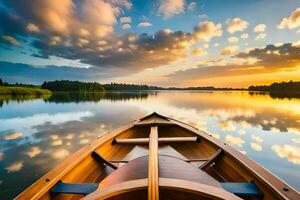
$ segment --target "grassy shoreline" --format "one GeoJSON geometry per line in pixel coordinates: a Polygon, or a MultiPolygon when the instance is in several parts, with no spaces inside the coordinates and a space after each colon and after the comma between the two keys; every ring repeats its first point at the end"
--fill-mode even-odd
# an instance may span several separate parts
{"type": "Polygon", "coordinates": [[[50,95],[53,93],[50,91],[45,89],[35,88],[26,87],[10,86],[0,86],[0,95],[13,95],[11,96],[20,95],[34,95],[38,96],[45,95],[50,95]]]}

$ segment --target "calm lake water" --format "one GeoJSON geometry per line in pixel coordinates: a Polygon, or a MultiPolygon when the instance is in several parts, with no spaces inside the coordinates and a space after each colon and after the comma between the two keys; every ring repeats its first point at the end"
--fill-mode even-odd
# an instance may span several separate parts
{"type": "Polygon", "coordinates": [[[162,92],[136,93],[102,94],[61,94],[38,99],[22,98],[16,99],[0,96],[0,199],[11,199],[74,152],[100,135],[116,128],[127,122],[141,117],[155,111],[162,114],[185,122],[207,131],[216,137],[232,146],[260,164],[295,188],[300,192],[300,99],[275,98],[268,95],[258,94],[251,95],[247,92],[210,92],[164,91],[162,92]]]}

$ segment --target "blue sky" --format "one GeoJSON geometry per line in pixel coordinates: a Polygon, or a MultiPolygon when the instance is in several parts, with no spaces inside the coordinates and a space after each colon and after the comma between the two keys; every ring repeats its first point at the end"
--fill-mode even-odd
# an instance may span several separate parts
{"type": "Polygon", "coordinates": [[[56,2],[49,0],[40,1],[26,0],[21,2],[16,0],[0,0],[0,78],[10,82],[28,82],[38,84],[44,80],[67,79],[88,81],[141,83],[165,86],[204,86],[208,85],[219,86],[246,87],[252,84],[267,84],[275,81],[296,80],[299,75],[299,53],[300,11],[300,2],[293,0],[198,0],[159,0],[155,1],[125,0],[63,0],[56,2]]]}

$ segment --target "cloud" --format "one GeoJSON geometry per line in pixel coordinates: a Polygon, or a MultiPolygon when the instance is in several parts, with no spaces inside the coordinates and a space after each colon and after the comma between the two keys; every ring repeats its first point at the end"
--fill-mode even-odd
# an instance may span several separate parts
{"type": "Polygon", "coordinates": [[[100,0],[85,0],[82,6],[82,9],[84,17],[83,21],[85,21],[90,24],[93,24],[94,26],[99,24],[104,25],[113,25],[117,22],[116,15],[117,14],[113,6],[110,4],[104,1],[100,0]]]}
{"type": "Polygon", "coordinates": [[[222,121],[217,124],[223,129],[221,130],[228,131],[235,131],[236,129],[236,128],[233,122],[231,121],[222,121]]]}
{"type": "Polygon", "coordinates": [[[38,24],[43,25],[43,29],[53,32],[66,34],[69,33],[70,27],[72,23],[72,17],[75,6],[72,0],[64,0],[56,2],[49,0],[34,2],[27,0],[21,2],[12,0],[14,1],[5,2],[9,5],[8,6],[13,8],[16,12],[27,19],[31,19],[31,23],[32,23],[38,26],[38,24]]]}
{"type": "Polygon", "coordinates": [[[266,28],[266,25],[264,24],[259,24],[255,26],[253,31],[256,32],[264,32],[266,28]]]}
{"type": "Polygon", "coordinates": [[[69,140],[73,139],[74,135],[73,134],[69,134],[64,138],[69,140]]]}
{"type": "Polygon", "coordinates": [[[239,38],[235,37],[230,37],[226,40],[229,40],[227,41],[231,43],[235,43],[239,42],[239,38]]]}
{"type": "Polygon", "coordinates": [[[232,55],[234,53],[239,49],[239,46],[228,46],[224,48],[223,48],[220,53],[221,55],[226,56],[232,55]]]}
{"type": "Polygon", "coordinates": [[[121,17],[120,20],[121,23],[131,23],[132,22],[131,17],[121,17]]]}
{"type": "Polygon", "coordinates": [[[246,131],[242,129],[241,128],[238,132],[239,135],[245,135],[246,133],[246,131]]]}
{"type": "Polygon", "coordinates": [[[205,19],[209,17],[205,14],[201,14],[197,16],[201,19],[205,19]]]}
{"type": "Polygon", "coordinates": [[[282,145],[274,145],[270,148],[281,158],[287,158],[288,161],[294,164],[296,164],[300,165],[300,147],[292,145],[286,144],[282,145]]]}
{"type": "MultiPolygon", "coordinates": [[[[237,76],[257,74],[259,72],[264,71],[261,67],[257,67],[256,64],[258,62],[256,58],[251,58],[250,56],[246,58],[235,58],[235,56],[227,61],[227,59],[205,60],[203,62],[199,62],[198,66],[194,68],[185,70],[179,70],[167,76],[171,80],[175,80],[178,82],[188,82],[186,83],[194,82],[198,82],[199,80],[203,81],[202,85],[207,85],[207,81],[217,78],[232,77],[237,76]]],[[[213,82],[209,84],[214,84],[213,82]]]]}
{"type": "MultiPolygon", "coordinates": [[[[204,86],[211,85],[217,87],[224,87],[224,82],[228,81],[228,87],[247,87],[251,84],[253,84],[252,76],[255,80],[257,74],[264,73],[271,73],[275,72],[285,66],[264,67],[256,57],[252,57],[249,55],[241,59],[236,57],[236,55],[229,57],[223,57],[216,59],[209,60],[203,59],[199,60],[196,66],[190,69],[179,70],[167,76],[169,81],[175,80],[183,85],[189,85],[193,86],[197,85],[204,86]],[[250,76],[252,80],[243,85],[244,86],[239,85],[241,80],[247,82],[250,76]],[[237,84],[229,85],[236,80],[237,84]],[[217,83],[220,82],[220,84],[217,83]]],[[[262,76],[262,80],[264,80],[262,76]]]]}
{"type": "Polygon", "coordinates": [[[131,25],[129,24],[122,24],[121,29],[124,30],[131,29],[131,25]]]}
{"type": "Polygon", "coordinates": [[[16,21],[22,22],[21,17],[25,21],[30,21],[30,23],[26,25],[27,31],[32,30],[37,31],[37,29],[42,30],[44,35],[54,34],[66,36],[72,36],[77,35],[79,29],[83,28],[94,34],[102,27],[109,26],[112,28],[117,21],[116,17],[120,14],[118,7],[111,3],[103,0],[85,0],[81,1],[63,0],[56,2],[50,0],[46,0],[35,2],[29,0],[19,1],[13,0],[5,2],[8,12],[15,12],[20,19],[16,21]]]}
{"type": "Polygon", "coordinates": [[[52,157],[55,159],[62,159],[67,157],[70,153],[68,150],[64,149],[57,149],[52,152],[51,153],[52,157]]]}
{"type": "Polygon", "coordinates": [[[251,138],[255,141],[260,143],[264,141],[263,140],[260,136],[252,135],[251,134],[251,138]]]}
{"type": "Polygon", "coordinates": [[[297,8],[297,9],[293,11],[290,15],[290,16],[283,18],[280,23],[277,27],[280,29],[294,29],[300,27],[300,8],[297,8]]]}
{"type": "MultiPolygon", "coordinates": [[[[114,1],[94,0],[85,0],[81,1],[63,0],[56,4],[51,0],[40,1],[35,4],[28,0],[20,2],[15,0],[4,2],[6,11],[0,13],[0,21],[7,20],[14,25],[15,29],[11,29],[10,26],[4,26],[0,28],[3,33],[12,33],[11,36],[19,35],[15,38],[26,38],[24,44],[30,45],[35,51],[30,55],[38,58],[49,59],[55,57],[62,58],[66,60],[76,60],[81,63],[89,66],[89,69],[81,70],[66,66],[59,68],[52,66],[47,66],[43,68],[35,67],[23,66],[17,69],[26,68],[23,72],[18,71],[16,76],[9,72],[8,67],[0,70],[9,73],[9,79],[19,81],[23,80],[30,81],[28,75],[29,71],[35,74],[42,75],[35,80],[40,81],[42,77],[48,80],[54,78],[62,79],[61,72],[68,73],[68,76],[72,79],[90,80],[94,78],[98,80],[102,78],[108,79],[112,77],[118,77],[142,71],[148,68],[153,68],[171,63],[187,57],[191,46],[197,42],[202,41],[209,41],[215,37],[220,37],[223,33],[221,24],[210,21],[202,22],[195,26],[192,32],[174,31],[167,29],[159,30],[152,34],[143,33],[141,34],[128,33],[124,32],[118,33],[113,30],[118,18],[120,19],[123,29],[130,29],[128,16],[118,17],[124,11],[122,10],[131,8],[127,1],[113,0],[114,1]],[[6,13],[9,11],[19,14],[17,18],[10,18],[6,13]],[[27,6],[29,9],[22,9],[27,6]],[[20,76],[26,74],[26,76],[20,76]]],[[[150,22],[140,22],[139,27],[148,27],[152,25],[150,22]]]]}
{"type": "MultiPolygon", "coordinates": [[[[300,144],[300,138],[294,138],[291,140],[295,143],[300,144]]],[[[0,157],[1,158],[1,155],[0,157]]],[[[0,159],[0,160],[1,160],[2,159],[0,159]]]]}
{"type": "Polygon", "coordinates": [[[207,49],[208,47],[209,49],[209,44],[207,43],[202,46],[207,49]]]}
{"type": "Polygon", "coordinates": [[[262,151],[262,146],[259,144],[255,143],[251,143],[251,148],[255,150],[256,151],[262,151]]]}
{"type": "Polygon", "coordinates": [[[122,8],[131,9],[132,7],[132,3],[128,0],[108,0],[108,3],[109,1],[112,5],[119,6],[122,8]]]}
{"type": "Polygon", "coordinates": [[[31,150],[25,153],[31,158],[34,158],[35,157],[41,153],[41,151],[39,147],[33,147],[30,149],[31,150]]]}
{"type": "Polygon", "coordinates": [[[66,74],[68,74],[68,79],[73,80],[98,80],[100,79],[105,80],[105,78],[111,77],[111,74],[107,74],[97,70],[97,68],[86,68],[66,67],[48,66],[38,67],[25,64],[14,63],[4,62],[0,62],[0,73],[1,77],[5,77],[5,80],[12,83],[17,82],[23,82],[27,83],[40,84],[44,81],[59,80],[65,79],[66,74]]]}
{"type": "Polygon", "coordinates": [[[196,48],[198,49],[193,49],[191,53],[193,56],[200,56],[205,55],[208,53],[201,48],[196,48]]]}
{"type": "Polygon", "coordinates": [[[286,68],[284,69],[290,68],[292,69],[298,66],[300,62],[300,47],[297,42],[293,42],[295,43],[288,43],[276,45],[269,45],[259,48],[254,48],[246,52],[242,52],[236,55],[236,57],[240,58],[244,58],[251,57],[255,58],[258,60],[257,65],[263,66],[266,68],[275,69],[286,68]]]}
{"type": "Polygon", "coordinates": [[[226,21],[227,25],[227,31],[232,34],[236,32],[245,30],[248,26],[248,22],[239,18],[232,18],[234,19],[229,19],[226,21]]]}
{"type": "Polygon", "coordinates": [[[258,34],[255,38],[255,40],[260,40],[264,39],[267,35],[266,33],[262,33],[258,34]]]}
{"type": "Polygon", "coordinates": [[[245,142],[244,140],[239,137],[237,137],[230,135],[226,135],[225,140],[225,141],[231,145],[239,147],[242,147],[245,142]]]}
{"type": "Polygon", "coordinates": [[[205,22],[200,22],[194,29],[193,36],[199,41],[209,41],[214,37],[218,37],[222,36],[223,32],[222,30],[222,26],[220,23],[216,24],[210,21],[203,21],[205,22]]]}
{"type": "Polygon", "coordinates": [[[141,22],[137,25],[140,27],[148,27],[152,26],[152,24],[148,22],[141,22]]]}
{"type": "Polygon", "coordinates": [[[23,133],[19,132],[15,132],[15,133],[7,135],[4,136],[4,139],[7,140],[14,140],[19,138],[23,136],[23,133]]]}
{"type": "Polygon", "coordinates": [[[0,161],[3,160],[3,159],[5,155],[3,152],[0,152],[0,161]]]}
{"type": "Polygon", "coordinates": [[[30,32],[35,32],[36,33],[40,32],[40,30],[38,26],[32,23],[28,23],[26,27],[26,30],[30,32]]]}
{"type": "Polygon", "coordinates": [[[175,15],[180,14],[184,12],[185,0],[161,0],[160,3],[158,10],[159,14],[162,14],[165,19],[170,18],[175,15]]]}
{"type": "Polygon", "coordinates": [[[23,166],[23,162],[22,161],[18,161],[14,163],[5,168],[6,169],[8,173],[12,173],[17,172],[21,170],[23,166]]]}
{"type": "Polygon", "coordinates": [[[248,39],[249,35],[248,33],[245,33],[241,34],[240,38],[246,40],[244,39],[248,39]]]}
{"type": "Polygon", "coordinates": [[[63,141],[61,140],[55,140],[50,144],[53,146],[58,146],[63,144],[63,141]]]}
{"type": "Polygon", "coordinates": [[[49,137],[53,140],[56,140],[60,137],[57,135],[50,135],[49,137]]]}
{"type": "Polygon", "coordinates": [[[192,11],[196,8],[197,4],[196,2],[190,2],[187,7],[187,10],[192,11]]]}
{"type": "Polygon", "coordinates": [[[78,142],[81,144],[86,144],[90,142],[90,140],[88,139],[82,139],[78,142]]]}
{"type": "Polygon", "coordinates": [[[20,44],[20,42],[13,37],[12,36],[4,35],[3,37],[2,35],[2,40],[12,45],[19,46],[20,44]]]}
{"type": "Polygon", "coordinates": [[[90,33],[87,29],[83,28],[80,28],[79,31],[79,35],[85,37],[90,35],[90,33]]]}

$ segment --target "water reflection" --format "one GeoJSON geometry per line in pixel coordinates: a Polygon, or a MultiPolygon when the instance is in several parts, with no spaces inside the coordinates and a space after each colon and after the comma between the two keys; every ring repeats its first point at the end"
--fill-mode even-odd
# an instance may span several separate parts
{"type": "Polygon", "coordinates": [[[22,103],[22,102],[31,100],[40,99],[46,99],[50,97],[52,95],[31,95],[33,96],[29,95],[0,95],[0,107],[4,106],[5,104],[9,104],[8,103],[13,101],[14,102],[22,103]]]}
{"type": "Polygon", "coordinates": [[[0,109],[0,199],[10,199],[58,164],[68,156],[100,135],[116,128],[125,123],[154,111],[183,121],[210,132],[213,136],[227,143],[256,161],[296,188],[300,190],[300,138],[300,99],[275,99],[267,95],[251,95],[247,92],[176,92],[165,91],[161,92],[139,93],[85,94],[65,94],[61,93],[47,98],[15,100],[6,99],[4,105],[0,109]]]}
{"type": "Polygon", "coordinates": [[[268,95],[273,98],[276,99],[276,98],[280,99],[284,99],[286,98],[290,99],[295,98],[300,98],[300,94],[299,92],[291,93],[284,93],[280,92],[282,93],[270,92],[272,93],[266,92],[251,92],[253,91],[249,92],[249,93],[252,97],[252,95],[268,95]]]}
{"type": "Polygon", "coordinates": [[[92,102],[97,102],[101,100],[120,101],[124,101],[134,99],[144,99],[148,97],[150,95],[154,95],[158,92],[150,92],[152,93],[146,92],[110,92],[106,93],[55,93],[48,98],[44,99],[46,103],[47,102],[63,103],[72,102],[87,102],[85,101],[92,102]]]}
{"type": "Polygon", "coordinates": [[[288,160],[289,161],[295,164],[300,164],[300,147],[298,146],[299,147],[292,145],[285,144],[283,145],[272,145],[271,149],[276,152],[277,155],[282,158],[287,158],[288,160]]]}

